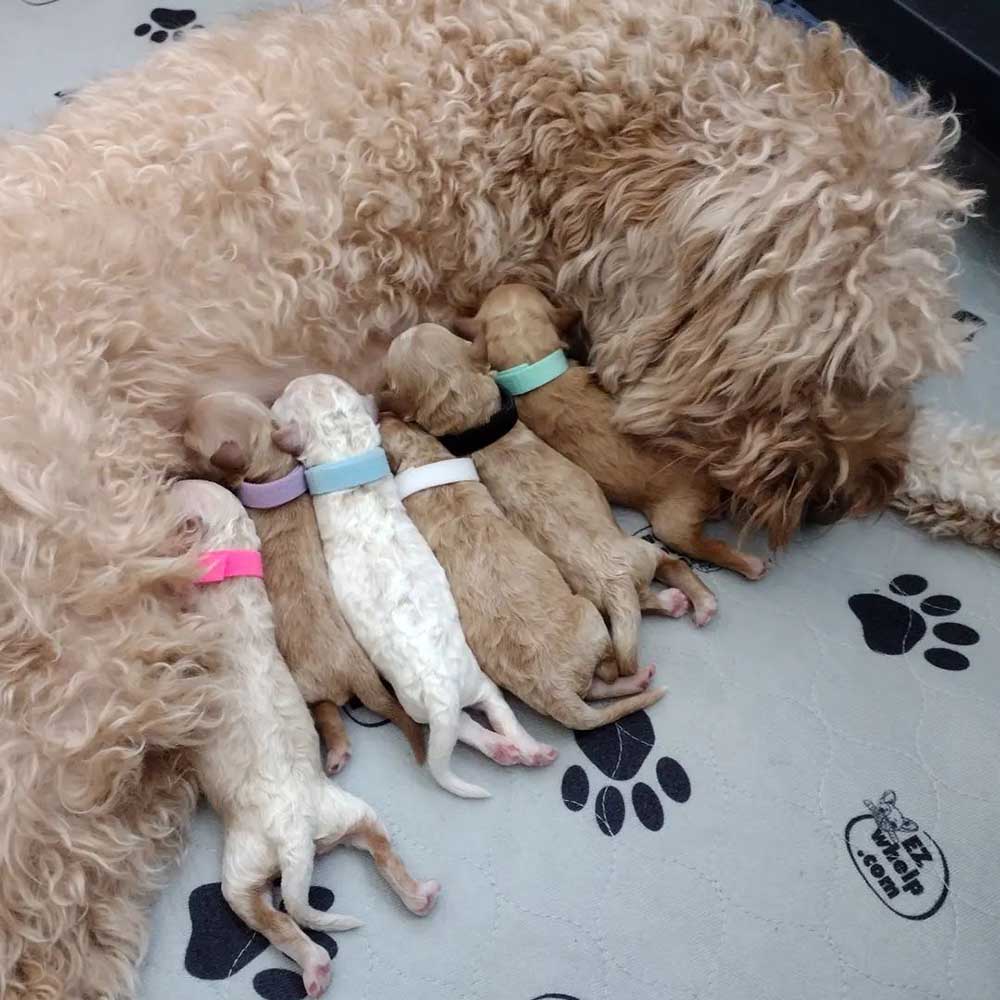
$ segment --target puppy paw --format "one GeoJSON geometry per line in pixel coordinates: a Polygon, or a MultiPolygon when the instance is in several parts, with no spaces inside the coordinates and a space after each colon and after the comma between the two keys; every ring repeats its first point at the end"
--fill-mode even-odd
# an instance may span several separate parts
{"type": "Polygon", "coordinates": [[[434,880],[417,883],[417,892],[407,900],[407,905],[411,912],[419,916],[426,916],[434,907],[441,890],[440,883],[434,880]]]}
{"type": "Polygon", "coordinates": [[[326,773],[331,776],[339,773],[349,762],[351,758],[351,752],[349,748],[332,749],[327,752],[324,765],[326,773]]]}
{"type": "Polygon", "coordinates": [[[330,984],[332,971],[331,964],[328,958],[324,954],[324,960],[311,962],[303,969],[303,981],[308,997],[318,997],[324,993],[330,984]]]}
{"type": "Polygon", "coordinates": [[[747,579],[754,581],[761,579],[766,574],[768,567],[765,561],[757,557],[747,555],[745,567],[743,574],[747,579]]]}
{"type": "Polygon", "coordinates": [[[655,676],[656,670],[655,665],[650,665],[639,670],[634,678],[636,685],[636,694],[647,689],[655,676]]]}
{"type": "Polygon", "coordinates": [[[521,763],[527,766],[536,767],[547,766],[554,762],[558,755],[558,751],[554,747],[542,744],[540,744],[521,754],[521,763]]]}
{"type": "Polygon", "coordinates": [[[693,618],[695,623],[699,628],[705,625],[715,617],[718,609],[718,604],[716,599],[713,597],[704,600],[695,606],[693,618]]]}
{"type": "Polygon", "coordinates": [[[675,588],[667,588],[657,595],[658,602],[668,616],[676,618],[684,615],[690,610],[690,602],[686,595],[681,591],[675,588]]]}
{"type": "Polygon", "coordinates": [[[517,764],[521,762],[521,752],[516,744],[508,740],[499,739],[490,746],[488,754],[491,759],[500,764],[506,766],[517,764]]]}

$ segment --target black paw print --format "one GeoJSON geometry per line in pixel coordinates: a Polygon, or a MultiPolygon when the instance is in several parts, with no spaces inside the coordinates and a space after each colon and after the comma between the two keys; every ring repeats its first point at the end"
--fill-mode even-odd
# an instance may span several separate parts
{"type": "MultiPolygon", "coordinates": [[[[189,898],[191,933],[184,960],[185,968],[190,975],[203,980],[222,980],[234,976],[269,947],[269,942],[261,935],[252,930],[235,915],[223,897],[220,882],[203,884],[192,891],[189,898]]],[[[307,995],[300,970],[270,968],[257,973],[252,981],[255,991],[266,1000],[301,1000],[307,995]]],[[[328,911],[334,903],[334,893],[325,887],[311,886],[308,901],[313,908],[328,911]]],[[[323,932],[306,929],[305,933],[334,959],[338,950],[337,941],[323,932]]]]}
{"type": "MultiPolygon", "coordinates": [[[[655,744],[655,735],[650,718],[644,711],[638,711],[616,722],[591,731],[574,733],[577,744],[593,765],[607,777],[618,782],[630,781],[638,774],[655,744]]],[[[595,817],[599,828],[606,836],[615,836],[622,830],[627,809],[622,792],[614,785],[606,785],[598,791],[595,801],[595,817]]],[[[631,788],[631,800],[635,815],[643,826],[652,831],[659,831],[664,825],[664,810],[657,792],[648,784],[638,780],[631,788]]],[[[670,757],[661,757],[656,764],[656,778],[664,794],[674,802],[685,803],[692,793],[689,777],[679,762],[670,757]]],[[[587,804],[590,792],[590,780],[585,769],[578,765],[571,765],[564,774],[562,782],[562,798],[567,808],[574,812],[582,810],[587,804]]]]}
{"type": "Polygon", "coordinates": [[[197,17],[196,11],[188,9],[176,10],[168,8],[154,8],[149,15],[151,23],[145,22],[137,26],[134,30],[134,34],[139,37],[148,36],[150,41],[156,43],[163,43],[170,37],[177,40],[183,37],[185,29],[195,30],[203,28],[203,25],[194,23],[197,17]]]}
{"type": "MultiPolygon", "coordinates": [[[[873,651],[889,655],[900,655],[910,652],[924,637],[927,630],[926,617],[950,617],[962,608],[959,599],[949,595],[933,595],[921,600],[920,607],[921,614],[901,602],[877,593],[854,594],[848,601],[849,607],[861,623],[866,644],[873,651]]],[[[934,625],[931,631],[938,640],[951,646],[971,646],[979,642],[980,636],[975,630],[957,622],[945,621],[934,625]]],[[[959,671],[967,669],[971,663],[965,655],[952,648],[934,646],[923,651],[924,658],[931,664],[944,670],[959,671]]],[[[911,597],[925,593],[929,582],[917,574],[902,574],[891,580],[889,587],[894,594],[911,597]]]]}

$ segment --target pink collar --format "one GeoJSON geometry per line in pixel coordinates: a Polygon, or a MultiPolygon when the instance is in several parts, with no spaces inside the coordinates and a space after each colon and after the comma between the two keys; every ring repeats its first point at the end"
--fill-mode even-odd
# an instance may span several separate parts
{"type": "Polygon", "coordinates": [[[226,579],[236,577],[263,577],[262,557],[258,550],[240,549],[221,549],[205,552],[198,559],[203,568],[203,573],[195,582],[200,585],[220,582],[226,579]]]}

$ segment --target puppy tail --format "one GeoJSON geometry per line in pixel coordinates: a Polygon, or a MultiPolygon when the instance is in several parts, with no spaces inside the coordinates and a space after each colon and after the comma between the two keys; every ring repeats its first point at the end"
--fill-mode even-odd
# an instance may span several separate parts
{"type": "Polygon", "coordinates": [[[362,922],[355,917],[321,911],[311,906],[308,901],[313,869],[315,848],[312,839],[308,837],[296,842],[283,844],[280,850],[281,893],[286,911],[300,926],[314,930],[330,932],[349,930],[362,926],[362,922]]]}
{"type": "Polygon", "coordinates": [[[639,598],[633,581],[628,577],[621,577],[606,584],[604,596],[610,632],[615,655],[621,676],[630,676],[638,670],[639,633],[641,614],[639,598]]]}
{"type": "Polygon", "coordinates": [[[428,744],[427,760],[428,768],[439,785],[451,793],[464,798],[490,798],[490,793],[483,788],[467,782],[455,775],[451,769],[451,757],[458,737],[459,714],[462,708],[456,704],[430,717],[430,732],[428,744]]]}
{"type": "Polygon", "coordinates": [[[567,691],[558,702],[548,707],[548,712],[556,721],[573,730],[591,730],[614,722],[627,715],[653,705],[667,693],[665,688],[652,688],[643,692],[611,701],[601,707],[596,707],[582,700],[576,692],[567,691]]]}
{"type": "Polygon", "coordinates": [[[374,667],[357,673],[353,691],[368,709],[392,721],[404,734],[419,765],[423,765],[426,759],[426,748],[423,728],[408,716],[396,697],[383,684],[374,667]]]}

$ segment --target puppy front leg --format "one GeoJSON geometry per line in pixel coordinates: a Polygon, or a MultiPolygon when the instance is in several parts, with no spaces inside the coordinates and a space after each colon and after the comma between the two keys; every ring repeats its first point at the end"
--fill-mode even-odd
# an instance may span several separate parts
{"type": "Polygon", "coordinates": [[[351,756],[350,742],[341,713],[337,705],[327,700],[313,704],[312,709],[315,724],[327,749],[324,765],[327,775],[337,774],[349,761],[351,756]]]}
{"type": "Polygon", "coordinates": [[[706,561],[738,573],[751,580],[757,580],[766,574],[766,564],[758,557],[742,552],[720,539],[706,537],[703,533],[704,521],[700,512],[687,512],[675,508],[668,504],[662,504],[647,513],[654,533],[660,540],[692,558],[706,561]]]}
{"type": "Polygon", "coordinates": [[[492,682],[488,682],[488,686],[481,699],[476,706],[484,711],[495,730],[515,744],[519,748],[521,755],[521,762],[529,766],[545,766],[552,763],[559,754],[553,747],[538,742],[522,727],[500,691],[492,682]]]}

